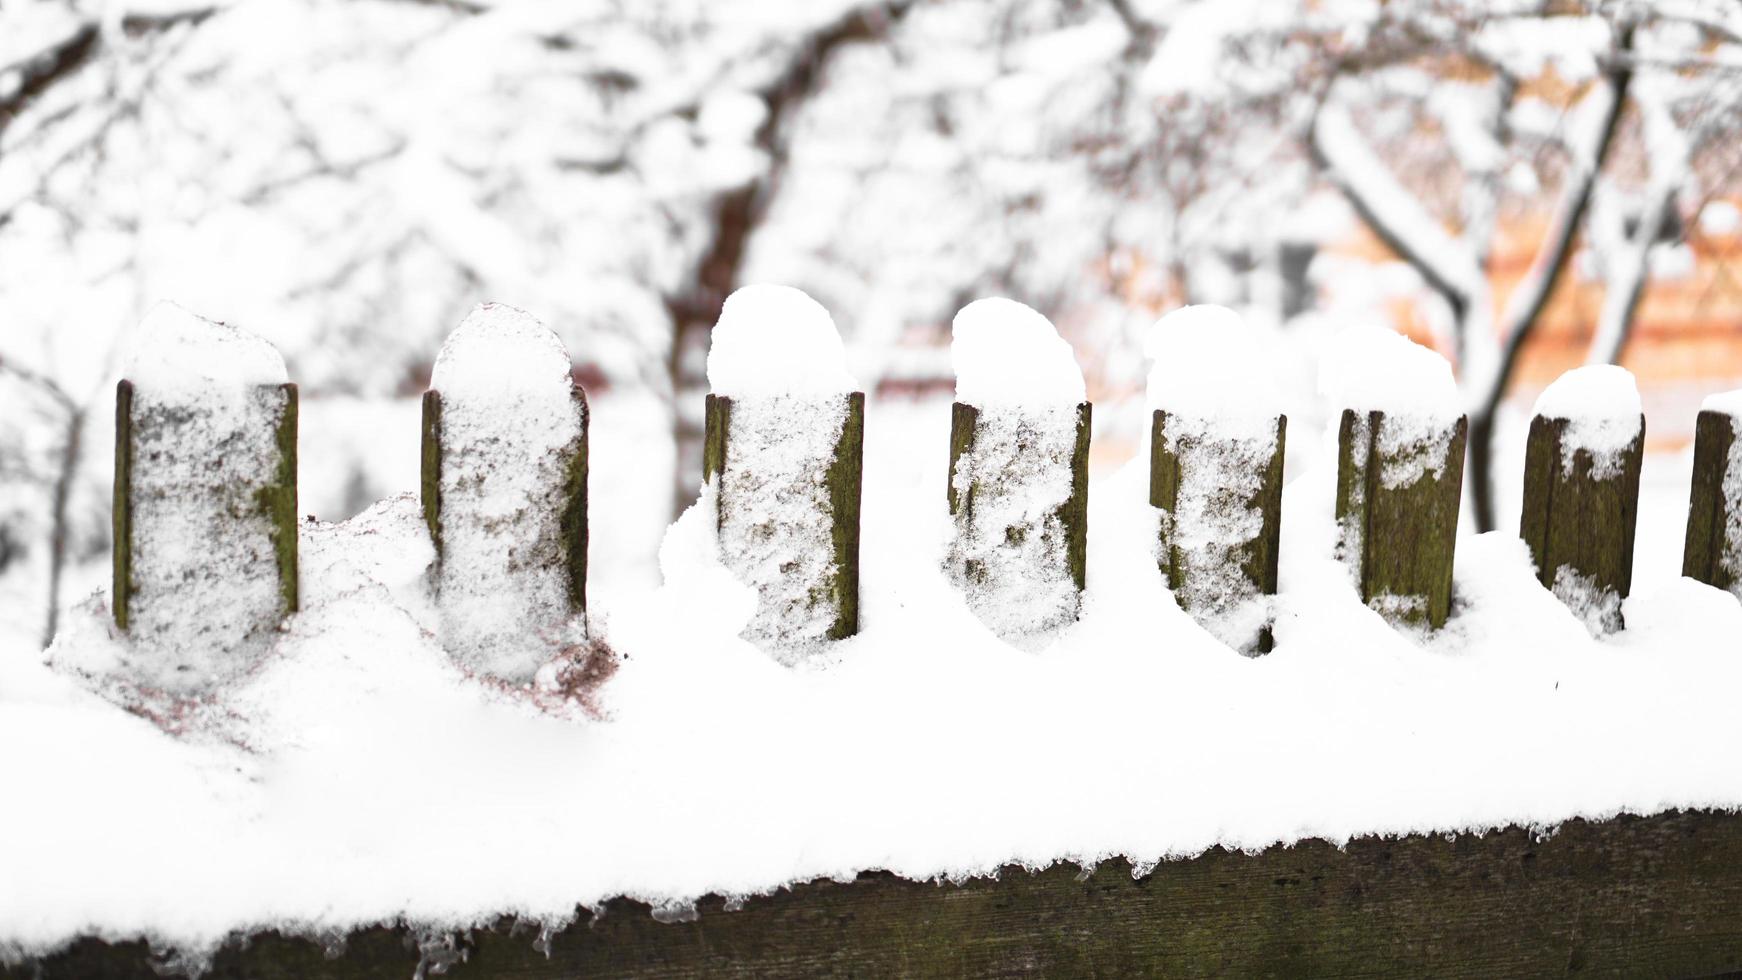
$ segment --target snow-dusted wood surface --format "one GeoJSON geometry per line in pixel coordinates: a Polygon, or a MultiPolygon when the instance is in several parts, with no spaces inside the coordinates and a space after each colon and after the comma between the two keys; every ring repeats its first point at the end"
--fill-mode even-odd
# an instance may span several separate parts
{"type": "MultiPolygon", "coordinates": [[[[538,931],[503,922],[459,938],[452,977],[1204,975],[1535,976],[1556,975],[1707,976],[1742,968],[1742,816],[1709,812],[1677,812],[1596,822],[1575,820],[1546,835],[1517,828],[1480,835],[1357,839],[1341,849],[1317,840],[1249,855],[1215,850],[1191,860],[1165,863],[1139,879],[1123,861],[1103,864],[1088,875],[1072,864],[1032,873],[1019,869],[957,885],[914,882],[875,872],[850,883],[816,882],[749,901],[729,912],[721,898],[704,899],[691,922],[657,922],[642,903],[620,899],[549,938],[548,955],[535,946],[538,931]]],[[[210,966],[212,977],[408,977],[419,967],[419,946],[406,929],[376,928],[353,934],[336,957],[320,942],[268,933],[229,943],[210,966]]],[[[155,976],[145,944],[84,940],[53,956],[0,971],[11,977],[155,976]]]]}

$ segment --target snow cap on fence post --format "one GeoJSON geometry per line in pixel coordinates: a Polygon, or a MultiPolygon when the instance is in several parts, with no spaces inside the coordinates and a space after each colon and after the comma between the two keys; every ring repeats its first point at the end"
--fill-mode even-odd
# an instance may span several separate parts
{"type": "Polygon", "coordinates": [[[977,616],[998,634],[1012,639],[1042,634],[1075,621],[1086,576],[1087,474],[1091,413],[1082,374],[1071,350],[1048,319],[1023,304],[1001,297],[971,302],[954,317],[951,353],[957,380],[952,419],[947,497],[953,521],[945,565],[977,616]]]}
{"type": "Polygon", "coordinates": [[[1645,424],[1639,394],[1632,374],[1619,366],[1595,365],[1569,370],[1545,389],[1536,401],[1527,441],[1520,533],[1531,551],[1539,580],[1569,607],[1595,636],[1623,628],[1621,605],[1630,589],[1645,424]]]}
{"type": "Polygon", "coordinates": [[[486,303],[473,310],[441,346],[423,402],[422,503],[437,555],[435,578],[442,641],[451,656],[471,671],[511,682],[530,682],[541,665],[584,636],[586,595],[588,411],[584,390],[572,381],[570,357],[559,339],[534,317],[510,306],[486,303]]]}
{"type": "Polygon", "coordinates": [[[1271,599],[1276,592],[1286,422],[1270,356],[1260,336],[1229,308],[1201,304],[1178,309],[1156,322],[1145,345],[1153,363],[1147,386],[1147,403],[1152,412],[1150,459],[1150,504],[1159,510],[1158,562],[1178,603],[1203,626],[1235,650],[1252,656],[1271,650],[1271,599]]]}
{"type": "Polygon", "coordinates": [[[179,696],[198,696],[250,669],[275,629],[298,604],[296,496],[297,390],[288,380],[283,359],[268,342],[240,328],[203,319],[173,304],[159,303],[131,339],[131,353],[117,389],[113,522],[112,610],[117,624],[130,637],[130,682],[179,696]]]}
{"type": "Polygon", "coordinates": [[[738,578],[756,590],[759,603],[743,635],[783,662],[793,662],[833,641],[858,632],[859,528],[865,397],[846,368],[843,343],[827,310],[800,290],[780,285],[749,285],[728,296],[712,335],[707,367],[711,390],[705,405],[704,474],[713,494],[721,560],[738,578]]]}
{"type": "Polygon", "coordinates": [[[1707,397],[1697,417],[1692,479],[1684,548],[1683,575],[1742,597],[1742,439],[1738,439],[1738,427],[1742,425],[1742,388],[1707,397]]]}
{"type": "Polygon", "coordinates": [[[1452,577],[1468,422],[1458,407],[1457,391],[1449,365],[1439,354],[1385,328],[1353,328],[1337,336],[1320,365],[1319,390],[1341,414],[1338,437],[1338,466],[1335,511],[1339,527],[1338,554],[1354,575],[1361,599],[1394,624],[1420,628],[1443,627],[1450,610],[1452,577]]]}

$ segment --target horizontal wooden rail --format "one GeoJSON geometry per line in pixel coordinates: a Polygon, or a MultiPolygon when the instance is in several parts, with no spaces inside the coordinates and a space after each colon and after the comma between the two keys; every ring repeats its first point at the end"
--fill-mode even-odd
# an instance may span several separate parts
{"type": "MultiPolygon", "coordinates": [[[[693,921],[661,923],[642,902],[612,900],[600,916],[585,915],[537,948],[538,929],[505,921],[460,938],[450,977],[646,977],[1323,975],[1496,977],[1561,975],[1704,976],[1742,969],[1742,816],[1700,811],[1567,823],[1546,837],[1518,827],[1492,833],[1357,839],[1341,849],[1317,840],[1248,855],[1216,849],[1192,860],[1169,862],[1136,879],[1125,861],[1107,862],[1088,874],[1069,864],[1034,873],[1018,869],[956,885],[907,881],[885,873],[866,873],[850,885],[819,881],[747,901],[731,912],[718,897],[703,900],[693,921]]],[[[410,930],[380,927],[355,932],[334,958],[320,942],[268,932],[231,943],[217,955],[208,977],[408,977],[421,959],[410,930]]],[[[52,956],[0,970],[2,977],[156,976],[144,943],[83,940],[52,956]]]]}

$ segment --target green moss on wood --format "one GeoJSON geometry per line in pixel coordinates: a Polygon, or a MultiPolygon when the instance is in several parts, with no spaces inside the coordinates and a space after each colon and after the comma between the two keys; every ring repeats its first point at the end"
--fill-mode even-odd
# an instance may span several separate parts
{"type": "MultiPolygon", "coordinates": [[[[1261,514],[1260,532],[1242,550],[1241,573],[1261,595],[1274,595],[1277,588],[1281,506],[1286,437],[1286,416],[1276,417],[1275,448],[1265,465],[1258,491],[1242,505],[1261,514]]],[[[1169,413],[1158,409],[1152,415],[1150,466],[1150,505],[1165,510],[1170,516],[1178,513],[1177,501],[1184,468],[1181,454],[1169,449],[1169,413]]],[[[1182,559],[1181,549],[1173,545],[1172,528],[1161,528],[1158,564],[1179,604],[1189,612],[1185,597],[1189,572],[1182,559]]],[[[1258,654],[1272,651],[1274,642],[1272,629],[1265,625],[1253,643],[1258,654]]]]}
{"type": "Polygon", "coordinates": [[[1740,502],[1729,500],[1724,489],[1731,445],[1734,439],[1734,423],[1730,415],[1702,409],[1697,418],[1690,500],[1684,547],[1683,575],[1720,589],[1733,590],[1737,582],[1731,570],[1725,567],[1724,558],[1728,542],[1724,539],[1731,512],[1740,502]]]}
{"type": "Polygon", "coordinates": [[[131,486],[135,449],[132,420],[133,386],[130,381],[120,380],[116,393],[114,468],[112,488],[112,603],[114,619],[119,629],[126,630],[129,624],[130,604],[134,589],[132,577],[132,513],[131,486]]]}
{"type": "Polygon", "coordinates": [[[440,393],[433,389],[425,391],[422,401],[420,470],[420,496],[424,517],[430,533],[438,565],[443,552],[441,529],[441,469],[442,461],[441,424],[442,406],[440,393]]]}
{"type": "MultiPolygon", "coordinates": [[[[727,439],[730,427],[731,401],[729,397],[710,394],[706,396],[704,420],[703,469],[704,482],[724,472],[727,460],[727,439]]],[[[723,513],[723,508],[717,508],[718,513],[723,513]]]]}
{"type": "Polygon", "coordinates": [[[278,459],[272,481],[261,493],[261,503],[270,523],[284,613],[288,614],[300,609],[298,492],[299,390],[293,382],[277,386],[283,398],[275,436],[278,459]]]}
{"type": "Polygon", "coordinates": [[[1071,493],[1059,511],[1059,516],[1066,533],[1067,562],[1070,574],[1079,592],[1086,588],[1086,571],[1089,487],[1088,482],[1088,468],[1092,429],[1092,404],[1084,401],[1077,408],[1076,438],[1071,459],[1071,493]]]}
{"type": "MultiPolygon", "coordinates": [[[[1528,434],[1520,534],[1530,549],[1540,583],[1552,589],[1560,569],[1566,567],[1600,589],[1625,598],[1630,593],[1639,487],[1643,450],[1644,420],[1641,416],[1639,434],[1622,452],[1620,469],[1600,479],[1596,474],[1594,454],[1583,448],[1574,449],[1569,470],[1563,447],[1568,419],[1534,417],[1528,434]]],[[[1621,626],[1618,613],[1613,628],[1621,626]]]]}
{"type": "Polygon", "coordinates": [[[843,639],[858,633],[860,523],[863,465],[864,410],[865,398],[862,392],[853,392],[848,397],[848,409],[826,478],[832,515],[832,535],[835,563],[833,587],[837,613],[835,621],[828,633],[829,639],[843,639]]]}
{"type": "Polygon", "coordinates": [[[1383,485],[1380,435],[1386,420],[1383,412],[1358,413],[1345,408],[1340,419],[1336,516],[1359,536],[1359,553],[1344,557],[1355,565],[1360,596],[1365,603],[1392,596],[1405,602],[1414,601],[1417,608],[1392,608],[1385,611],[1400,625],[1443,627],[1450,612],[1453,568],[1468,422],[1465,416],[1456,421],[1443,462],[1437,471],[1430,467],[1413,484],[1389,489],[1383,485]]]}

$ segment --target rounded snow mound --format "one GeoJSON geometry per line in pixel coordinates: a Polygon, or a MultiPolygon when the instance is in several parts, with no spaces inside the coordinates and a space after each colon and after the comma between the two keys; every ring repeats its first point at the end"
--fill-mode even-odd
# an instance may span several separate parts
{"type": "Polygon", "coordinates": [[[279,352],[266,340],[240,327],[203,318],[170,301],[158,302],[135,331],[123,376],[136,386],[160,394],[283,384],[289,380],[284,362],[279,352]]]}
{"type": "Polygon", "coordinates": [[[816,397],[844,394],[857,390],[857,383],[847,370],[844,345],[828,310],[801,290],[784,285],[758,284],[739,288],[727,298],[713,332],[706,370],[712,392],[733,398],[797,395],[816,397]]]}
{"type": "Polygon", "coordinates": [[[429,383],[446,398],[499,397],[509,393],[544,391],[569,397],[571,366],[568,352],[558,337],[535,317],[513,306],[485,302],[474,309],[442,344],[429,383]]]}
{"type": "Polygon", "coordinates": [[[1005,298],[986,298],[970,303],[956,314],[952,327],[951,357],[956,375],[956,401],[978,407],[1001,406],[1074,406],[1087,399],[1084,379],[1071,348],[1046,317],[1024,304],[1005,298]]]}

